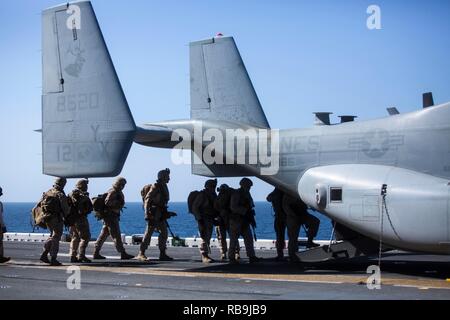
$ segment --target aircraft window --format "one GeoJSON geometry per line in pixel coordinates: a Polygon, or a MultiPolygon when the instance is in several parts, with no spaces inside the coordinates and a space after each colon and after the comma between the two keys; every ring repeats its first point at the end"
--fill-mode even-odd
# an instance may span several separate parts
{"type": "Polygon", "coordinates": [[[342,188],[330,188],[330,202],[342,202],[342,188]]]}

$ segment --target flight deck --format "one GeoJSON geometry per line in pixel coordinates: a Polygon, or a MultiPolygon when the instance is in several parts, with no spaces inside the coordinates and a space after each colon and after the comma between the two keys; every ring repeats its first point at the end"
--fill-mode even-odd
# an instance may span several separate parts
{"type": "MultiPolygon", "coordinates": [[[[416,254],[397,251],[383,254],[381,270],[381,289],[368,289],[367,280],[370,275],[366,273],[367,267],[378,263],[377,257],[356,258],[349,261],[309,264],[297,264],[275,261],[275,250],[257,250],[257,255],[264,259],[259,263],[249,264],[244,251],[241,252],[241,264],[231,265],[225,262],[217,262],[202,265],[198,248],[182,247],[169,247],[167,253],[176,260],[163,263],[157,259],[159,252],[157,248],[153,246],[148,249],[149,262],[142,262],[135,260],[120,260],[112,244],[106,243],[101,253],[108,258],[104,260],[94,260],[89,264],[70,264],[69,244],[61,242],[59,259],[64,265],[60,267],[51,267],[40,262],[39,258],[42,248],[42,243],[5,241],[5,253],[13,258],[10,262],[0,266],[0,299],[93,299],[124,300],[133,299],[192,300],[219,299],[244,300],[277,299],[286,300],[309,299],[331,300],[352,299],[374,300],[383,299],[450,299],[450,256],[416,254]],[[80,266],[80,289],[68,289],[67,283],[74,270],[68,266],[80,266]]],[[[127,252],[137,255],[139,247],[135,245],[127,245],[127,252]]],[[[218,249],[213,247],[211,257],[216,258],[220,257],[218,249]]]]}

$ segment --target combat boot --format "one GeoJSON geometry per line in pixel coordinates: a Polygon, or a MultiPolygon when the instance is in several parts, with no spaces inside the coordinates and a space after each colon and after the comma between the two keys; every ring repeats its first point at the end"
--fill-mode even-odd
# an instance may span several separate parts
{"type": "Polygon", "coordinates": [[[213,262],[213,258],[212,260],[208,255],[204,254],[202,254],[202,262],[206,264],[213,262]]]}
{"type": "Polygon", "coordinates": [[[93,258],[94,259],[99,259],[99,260],[101,259],[102,260],[107,258],[101,255],[100,254],[100,253],[96,251],[95,253],[94,251],[93,258]]]}
{"type": "Polygon", "coordinates": [[[60,266],[63,264],[59,262],[56,258],[57,257],[52,257],[51,260],[50,265],[53,266],[60,266]]]}
{"type": "Polygon", "coordinates": [[[236,264],[234,265],[239,264],[239,261],[235,259],[230,257],[229,260],[229,264],[236,264]]]}
{"type": "Polygon", "coordinates": [[[45,263],[50,264],[50,260],[48,258],[48,253],[49,252],[45,251],[41,254],[40,258],[40,262],[41,261],[45,263]]]}
{"type": "Polygon", "coordinates": [[[164,252],[160,252],[159,260],[162,261],[170,261],[174,260],[173,258],[168,256],[165,252],[164,250],[164,252]]]}
{"type": "Polygon", "coordinates": [[[79,262],[84,263],[91,263],[92,261],[85,256],[83,255],[84,256],[79,256],[78,258],[79,262]]]}
{"type": "Polygon", "coordinates": [[[9,261],[10,261],[11,258],[9,257],[2,257],[4,256],[0,257],[0,263],[5,263],[9,261]]]}
{"type": "Polygon", "coordinates": [[[123,252],[122,254],[121,252],[121,260],[129,260],[134,258],[134,256],[126,253],[127,252],[123,252]]]}
{"type": "Polygon", "coordinates": [[[77,263],[82,262],[75,256],[71,256],[70,262],[73,263],[77,263]]]}
{"type": "Polygon", "coordinates": [[[297,255],[290,255],[289,258],[289,262],[294,263],[300,263],[300,260],[297,255]]]}
{"type": "Polygon", "coordinates": [[[140,261],[145,262],[149,259],[146,257],[144,252],[140,252],[136,257],[136,259],[140,261]]]}
{"type": "Polygon", "coordinates": [[[249,263],[252,263],[250,264],[260,262],[261,258],[254,256],[250,257],[249,258],[249,263]]]}
{"type": "Polygon", "coordinates": [[[279,262],[284,261],[284,256],[283,252],[278,252],[277,257],[276,256],[275,261],[279,262]]]}

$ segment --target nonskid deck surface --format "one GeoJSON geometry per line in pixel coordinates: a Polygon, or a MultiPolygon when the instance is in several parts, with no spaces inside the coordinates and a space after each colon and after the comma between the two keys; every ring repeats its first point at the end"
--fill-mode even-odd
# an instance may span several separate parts
{"type": "MultiPolygon", "coordinates": [[[[377,264],[376,258],[355,259],[350,262],[302,265],[274,261],[274,250],[258,250],[256,254],[264,259],[258,264],[249,264],[244,251],[241,252],[242,261],[240,265],[231,265],[225,262],[217,262],[206,265],[201,263],[198,248],[174,247],[168,248],[167,253],[176,260],[168,262],[157,261],[159,251],[154,247],[149,248],[147,255],[151,260],[147,263],[131,260],[126,261],[120,260],[112,244],[105,244],[101,254],[107,256],[108,260],[95,260],[90,264],[70,264],[68,243],[61,243],[59,259],[64,265],[60,267],[50,267],[40,262],[39,257],[42,251],[42,243],[5,242],[5,253],[12,258],[11,262],[0,266],[0,299],[184,299],[188,300],[203,299],[327,299],[450,299],[450,260],[450,256],[425,255],[400,252],[384,254],[382,264],[382,282],[381,289],[369,290],[366,285],[369,275],[365,272],[369,265],[377,264]],[[67,268],[73,265],[80,266],[81,288],[69,290],[67,286],[68,278],[75,274],[67,268]]],[[[127,245],[126,251],[134,255],[138,253],[138,245],[127,245]]],[[[219,258],[219,251],[213,248],[211,258],[219,258]]],[[[93,249],[90,245],[88,253],[93,249]]]]}

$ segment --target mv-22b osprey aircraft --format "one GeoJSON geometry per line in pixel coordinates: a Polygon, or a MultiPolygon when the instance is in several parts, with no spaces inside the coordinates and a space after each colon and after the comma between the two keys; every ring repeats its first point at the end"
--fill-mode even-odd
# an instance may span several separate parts
{"type": "Polygon", "coordinates": [[[353,117],[344,117],[340,124],[330,124],[326,113],[317,113],[314,127],[301,129],[275,130],[270,128],[233,38],[222,36],[190,43],[190,119],[151,123],[136,127],[90,2],[84,1],[44,9],[42,16],[43,32],[42,44],[43,64],[42,123],[43,174],[70,178],[81,177],[111,177],[120,173],[132,143],[161,148],[189,149],[202,160],[192,162],[192,174],[213,177],[254,176],[294,196],[299,197],[311,208],[331,218],[335,222],[337,238],[343,241],[326,248],[317,248],[299,257],[304,261],[351,257],[378,252],[380,237],[385,251],[390,248],[450,255],[450,103],[439,105],[427,102],[421,110],[403,114],[391,110],[389,117],[367,121],[350,121],[353,117]],[[260,155],[260,151],[266,151],[267,157],[254,163],[241,160],[260,155]],[[238,134],[230,141],[226,136],[230,130],[238,134]],[[206,161],[205,150],[216,162],[206,161]],[[245,142],[244,149],[237,150],[245,142]]]}

